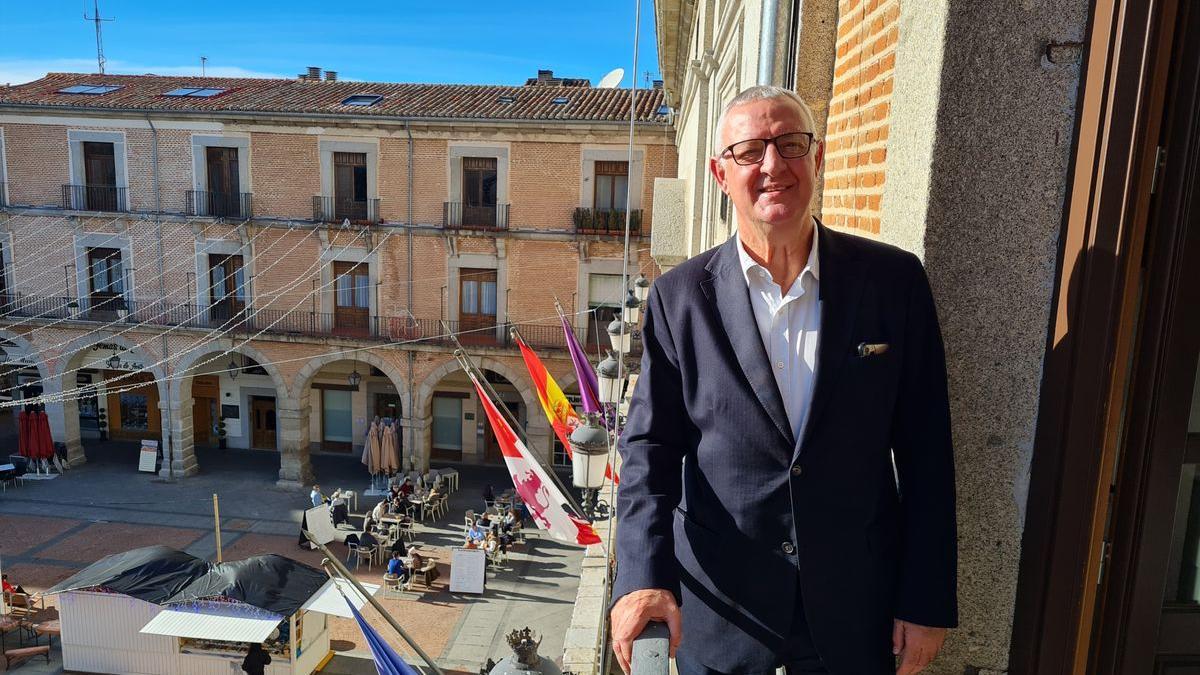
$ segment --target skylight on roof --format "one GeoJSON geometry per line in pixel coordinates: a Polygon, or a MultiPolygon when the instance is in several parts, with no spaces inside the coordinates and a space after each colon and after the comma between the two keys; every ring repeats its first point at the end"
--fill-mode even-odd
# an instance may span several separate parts
{"type": "Polygon", "coordinates": [[[227,91],[227,89],[221,88],[191,87],[181,87],[165,93],[164,96],[206,98],[216,96],[227,91]]]}
{"type": "Polygon", "coordinates": [[[552,100],[552,104],[558,105],[562,105],[568,103],[569,99],[566,97],[557,97],[552,100]]]}
{"type": "Polygon", "coordinates": [[[657,115],[668,115],[670,111],[669,105],[664,104],[659,106],[657,110],[657,115]]]}
{"type": "Polygon", "coordinates": [[[498,99],[498,103],[513,103],[516,101],[516,97],[511,95],[501,95],[498,99]]]}
{"type": "Polygon", "coordinates": [[[58,90],[58,93],[71,94],[95,95],[106,94],[121,88],[121,85],[74,85],[58,90]]]}
{"type": "Polygon", "coordinates": [[[383,97],[382,95],[362,94],[358,94],[349,97],[342,101],[342,105],[364,107],[371,106],[379,102],[383,97]]]}

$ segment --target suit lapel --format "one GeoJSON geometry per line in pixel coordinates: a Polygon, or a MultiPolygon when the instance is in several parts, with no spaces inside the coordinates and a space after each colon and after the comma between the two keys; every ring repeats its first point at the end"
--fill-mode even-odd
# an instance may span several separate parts
{"type": "Polygon", "coordinates": [[[836,233],[822,225],[818,227],[820,267],[819,295],[821,302],[821,322],[815,375],[816,379],[803,438],[796,445],[797,455],[818,422],[831,397],[839,369],[853,349],[852,332],[863,288],[863,277],[860,262],[843,240],[847,235],[836,233]]]}
{"type": "Polygon", "coordinates": [[[708,267],[711,277],[700,284],[714,311],[720,319],[741,368],[758,400],[790,447],[795,443],[779,389],[772,372],[753,312],[747,284],[741,269],[736,248],[740,244],[736,235],[728,240],[714,256],[708,267]]]}

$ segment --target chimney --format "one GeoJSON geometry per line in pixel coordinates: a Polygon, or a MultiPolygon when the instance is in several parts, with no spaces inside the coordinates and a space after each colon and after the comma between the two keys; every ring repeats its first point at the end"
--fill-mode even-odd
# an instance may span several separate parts
{"type": "Polygon", "coordinates": [[[325,70],[325,80],[330,82],[337,81],[337,72],[333,71],[325,70]]]}
{"type": "Polygon", "coordinates": [[[653,89],[658,90],[663,89],[664,81],[662,80],[653,80],[652,85],[653,89]]]}
{"type": "Polygon", "coordinates": [[[317,67],[309,66],[307,69],[307,79],[314,80],[321,80],[321,68],[317,67]]]}
{"type": "Polygon", "coordinates": [[[548,81],[553,79],[553,70],[546,70],[538,69],[538,80],[542,82],[548,81]]]}

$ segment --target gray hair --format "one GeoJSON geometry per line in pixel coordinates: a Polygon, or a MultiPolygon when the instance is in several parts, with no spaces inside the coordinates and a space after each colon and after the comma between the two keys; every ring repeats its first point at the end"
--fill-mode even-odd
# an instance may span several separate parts
{"type": "Polygon", "coordinates": [[[746,88],[739,93],[725,105],[719,118],[714,137],[714,153],[719,154],[726,148],[722,145],[722,133],[728,114],[733,108],[756,101],[765,100],[787,99],[796,105],[810,132],[816,133],[814,116],[806,102],[794,91],[781,87],[770,85],[757,85],[746,88]]]}

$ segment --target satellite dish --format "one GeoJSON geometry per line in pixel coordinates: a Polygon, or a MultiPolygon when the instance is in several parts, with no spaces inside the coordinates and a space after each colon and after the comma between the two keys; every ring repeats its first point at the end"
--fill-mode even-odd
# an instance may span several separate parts
{"type": "Polygon", "coordinates": [[[618,86],[624,75],[624,69],[618,67],[611,71],[602,78],[598,84],[598,88],[614,88],[618,86]]]}

